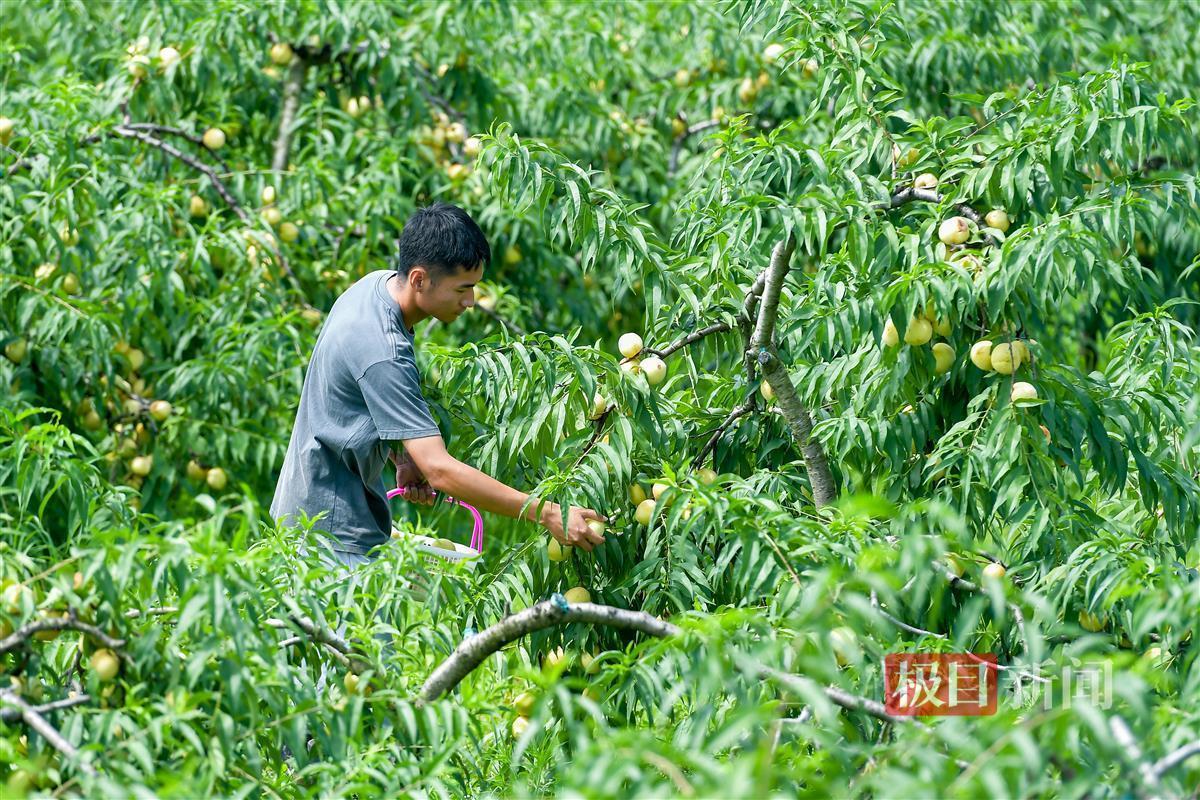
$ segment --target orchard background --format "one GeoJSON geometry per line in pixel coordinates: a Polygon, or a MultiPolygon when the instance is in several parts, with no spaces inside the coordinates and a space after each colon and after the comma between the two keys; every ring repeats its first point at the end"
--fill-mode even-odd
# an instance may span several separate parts
{"type": "MultiPolygon", "coordinates": [[[[1200,220],[1195,173],[1200,151],[1200,11],[1193,2],[966,2],[839,0],[702,4],[270,3],[6,3],[0,106],[0,363],[1,779],[9,795],[201,797],[566,795],[570,796],[1195,797],[1200,780],[1200,661],[1193,630],[1200,615],[1200,220]],[[516,486],[610,513],[608,545],[562,559],[532,526],[489,517],[486,555],[474,569],[431,564],[400,539],[351,584],[296,553],[300,532],[275,530],[266,513],[323,312],[361,274],[386,267],[408,213],[438,198],[464,206],[483,226],[495,253],[474,313],[417,331],[426,390],[456,455],[516,486]],[[894,718],[882,709],[885,653],[963,651],[997,654],[1001,701],[994,717],[894,718]],[[1110,704],[1064,697],[1063,667],[1109,665],[1110,704]],[[624,332],[641,335],[640,364],[617,353],[624,332]],[[581,585],[593,603],[549,599],[581,585]],[[663,359],[666,379],[639,367],[663,359]]],[[[464,514],[395,503],[401,526],[463,541],[464,514]]]]}

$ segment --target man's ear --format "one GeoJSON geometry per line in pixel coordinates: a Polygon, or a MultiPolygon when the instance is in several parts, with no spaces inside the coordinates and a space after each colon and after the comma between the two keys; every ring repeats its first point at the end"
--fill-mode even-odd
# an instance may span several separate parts
{"type": "Polygon", "coordinates": [[[426,288],[430,285],[430,277],[427,270],[423,267],[419,266],[414,266],[410,268],[408,276],[409,283],[416,289],[420,290],[426,288]]]}

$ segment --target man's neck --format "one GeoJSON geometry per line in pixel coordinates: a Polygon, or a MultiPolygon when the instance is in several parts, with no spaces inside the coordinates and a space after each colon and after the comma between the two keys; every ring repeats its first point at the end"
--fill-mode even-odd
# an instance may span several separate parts
{"type": "Polygon", "coordinates": [[[397,302],[401,309],[404,324],[407,330],[413,331],[417,323],[425,319],[429,316],[423,313],[418,307],[412,294],[402,282],[399,274],[394,274],[388,280],[386,284],[387,289],[392,298],[397,302]]]}

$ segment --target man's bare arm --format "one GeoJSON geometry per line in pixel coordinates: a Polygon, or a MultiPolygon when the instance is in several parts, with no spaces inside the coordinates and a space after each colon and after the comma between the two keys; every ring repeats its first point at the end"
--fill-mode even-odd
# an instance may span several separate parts
{"type": "Polygon", "coordinates": [[[495,479],[483,472],[460,461],[449,454],[441,437],[435,436],[403,441],[405,450],[433,488],[489,512],[536,522],[546,527],[554,538],[565,544],[577,545],[588,551],[605,541],[603,535],[591,530],[587,524],[589,520],[605,521],[604,517],[593,510],[577,507],[571,508],[565,531],[562,522],[562,512],[558,504],[549,501],[542,503],[539,511],[539,500],[535,498],[522,514],[521,510],[530,496],[495,479]]]}

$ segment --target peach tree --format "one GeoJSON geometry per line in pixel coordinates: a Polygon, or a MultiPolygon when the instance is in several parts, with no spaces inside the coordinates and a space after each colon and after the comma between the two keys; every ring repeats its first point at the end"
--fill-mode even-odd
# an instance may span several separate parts
{"type": "MultiPolygon", "coordinates": [[[[704,796],[1070,794],[1181,796],[1198,780],[1194,622],[1200,615],[1200,351],[1195,338],[1199,245],[1196,7],[1188,3],[1059,2],[1030,5],[868,0],[630,5],[611,18],[586,5],[338,4],[323,8],[224,0],[214,5],[13,6],[0,105],[0,378],[8,388],[0,408],[0,775],[10,793],[284,796],[475,795],[704,796]],[[466,567],[428,561],[402,537],[350,580],[298,552],[309,531],[276,529],[266,514],[315,336],[332,301],[364,273],[387,268],[406,215],[436,198],[464,206],[487,232],[494,252],[471,315],[417,331],[426,392],[454,453],[512,485],[609,514],[608,543],[590,554],[562,548],[525,524],[489,518],[485,555],[466,567]],[[885,703],[884,656],[906,653],[992,653],[999,708],[990,716],[914,718],[885,703]],[[1069,675],[1105,675],[1100,695],[1076,696],[1069,675]]],[[[458,539],[463,516],[396,504],[398,528],[458,539]]]]}

